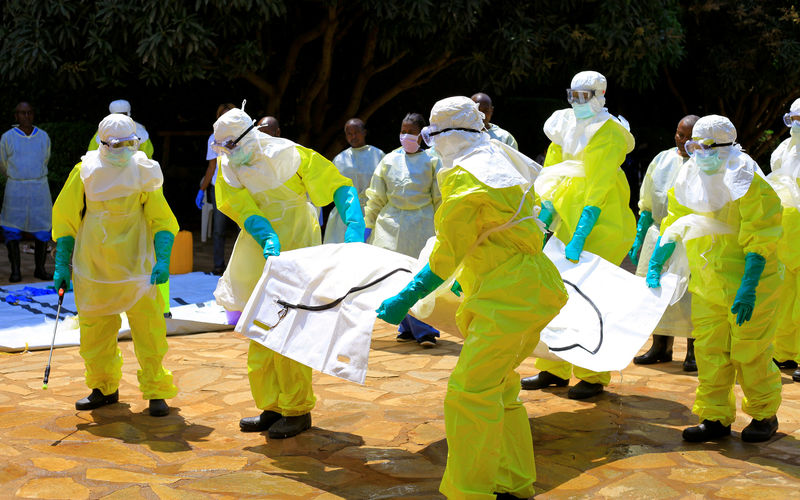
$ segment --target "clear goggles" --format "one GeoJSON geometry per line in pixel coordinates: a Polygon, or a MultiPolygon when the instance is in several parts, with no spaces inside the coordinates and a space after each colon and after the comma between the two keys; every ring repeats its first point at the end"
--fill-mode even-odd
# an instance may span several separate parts
{"type": "Polygon", "coordinates": [[[480,133],[482,131],[473,129],[458,127],[450,127],[442,129],[435,125],[430,125],[423,128],[420,134],[422,137],[424,142],[429,146],[433,146],[435,141],[434,137],[440,134],[451,131],[460,131],[476,133],[480,133]]]}
{"type": "Polygon", "coordinates": [[[229,139],[222,142],[214,141],[211,145],[211,149],[218,154],[223,155],[227,155],[231,153],[235,149],[242,138],[256,126],[255,123],[248,128],[239,136],[235,139],[229,139]]]}
{"type": "Polygon", "coordinates": [[[718,143],[708,142],[708,140],[691,140],[686,142],[684,147],[687,153],[691,156],[709,156],[714,150],[714,148],[729,146],[733,145],[733,142],[723,143],[718,143]]]}
{"type": "Polygon", "coordinates": [[[140,139],[135,135],[129,135],[131,136],[116,138],[110,138],[106,141],[100,140],[100,144],[107,146],[110,150],[115,150],[128,147],[133,147],[138,148],[139,143],[140,139]]]}
{"type": "Polygon", "coordinates": [[[566,89],[567,97],[567,101],[571,104],[575,103],[582,104],[588,103],[595,95],[595,91],[591,90],[566,89]]]}
{"type": "Polygon", "coordinates": [[[787,113],[783,115],[783,120],[784,124],[788,127],[792,127],[793,123],[796,122],[800,122],[800,115],[795,113],[787,113]]]}

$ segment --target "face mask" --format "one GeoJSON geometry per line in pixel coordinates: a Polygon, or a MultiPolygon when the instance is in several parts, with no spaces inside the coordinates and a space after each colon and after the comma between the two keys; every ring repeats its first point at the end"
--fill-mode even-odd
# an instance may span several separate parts
{"type": "Polygon", "coordinates": [[[591,105],[591,103],[571,103],[576,119],[580,120],[590,118],[596,114],[591,105]]]}
{"type": "Polygon", "coordinates": [[[399,134],[400,142],[405,152],[411,154],[416,153],[419,149],[418,135],[408,134],[399,134]]]}
{"type": "Polygon", "coordinates": [[[108,150],[110,154],[104,155],[104,160],[116,167],[122,167],[127,166],[136,151],[135,147],[126,147],[110,148],[108,150]]]}
{"type": "Polygon", "coordinates": [[[790,128],[790,135],[794,137],[796,137],[800,136],[800,122],[796,121],[792,121],[792,125],[790,128]]]}
{"type": "Polygon", "coordinates": [[[715,150],[706,155],[695,155],[694,160],[702,172],[708,175],[714,174],[719,169],[722,164],[722,160],[719,157],[719,152],[715,150]]]}
{"type": "Polygon", "coordinates": [[[249,165],[251,161],[252,155],[252,151],[247,151],[242,147],[236,147],[229,155],[229,160],[231,164],[239,166],[244,165],[249,165]]]}

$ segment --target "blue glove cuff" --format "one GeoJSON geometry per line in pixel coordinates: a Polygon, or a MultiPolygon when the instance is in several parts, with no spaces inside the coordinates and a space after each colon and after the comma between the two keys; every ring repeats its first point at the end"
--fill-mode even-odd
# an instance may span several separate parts
{"type": "Polygon", "coordinates": [[[648,265],[648,273],[654,271],[660,274],[662,270],[663,266],[666,261],[672,254],[676,246],[675,242],[668,242],[661,246],[661,237],[659,237],[648,265]]]}
{"type": "Polygon", "coordinates": [[[264,217],[259,215],[251,215],[244,221],[244,228],[256,241],[263,249],[269,233],[273,233],[275,232],[268,220],[264,217]]]}
{"type": "Polygon", "coordinates": [[[175,237],[171,232],[164,230],[157,232],[154,236],[154,249],[157,262],[164,262],[169,263],[171,252],[174,242],[175,237]]]}

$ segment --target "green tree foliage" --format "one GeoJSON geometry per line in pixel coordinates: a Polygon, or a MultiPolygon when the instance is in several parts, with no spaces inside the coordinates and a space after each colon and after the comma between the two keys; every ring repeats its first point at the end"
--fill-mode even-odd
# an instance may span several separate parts
{"type": "Polygon", "coordinates": [[[443,77],[465,79],[497,91],[530,81],[544,84],[556,78],[566,80],[575,69],[598,68],[621,85],[637,89],[648,89],[658,80],[661,69],[675,63],[683,53],[683,37],[677,2],[650,0],[563,1],[459,0],[436,2],[429,0],[367,1],[197,0],[193,1],[143,0],[137,2],[61,0],[7,0],[0,29],[2,52],[0,72],[11,81],[23,79],[61,91],[86,91],[96,87],[146,85],[153,88],[189,82],[247,80],[258,93],[256,104],[295,129],[296,140],[331,154],[341,146],[341,126],[351,116],[369,117],[400,94],[443,77]]]}

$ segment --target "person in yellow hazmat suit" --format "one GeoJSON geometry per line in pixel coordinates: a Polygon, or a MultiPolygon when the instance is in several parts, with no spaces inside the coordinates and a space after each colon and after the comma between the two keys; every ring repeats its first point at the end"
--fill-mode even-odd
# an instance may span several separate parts
{"type": "Polygon", "coordinates": [[[162,297],[155,286],[168,280],[171,248],[179,226],[162,193],[163,176],[159,164],[139,151],[135,123],[126,115],[110,114],[99,123],[100,149],[86,153],[71,172],[53,207],[53,236],[57,243],[56,265],[54,279],[56,287],[68,288],[72,279],[80,328],[80,353],[86,365],[86,385],[93,390],[89,396],[76,402],[76,410],[87,410],[117,402],[119,382],[121,378],[122,355],[117,345],[117,336],[121,323],[120,313],[125,312],[129,321],[134,348],[140,367],[137,374],[143,398],[149,401],[150,416],[165,416],[170,412],[165,400],[174,397],[177,392],[171,372],[162,366],[162,360],[168,349],[162,297]]]}
{"type": "Polygon", "coordinates": [[[455,316],[465,342],[449,380],[444,406],[448,451],[447,463],[440,490],[448,499],[526,498],[533,495],[536,475],[530,426],[525,408],[519,398],[520,378],[515,369],[536,347],[540,333],[565,304],[568,296],[558,271],[542,251],[544,233],[536,218],[537,197],[532,187],[536,164],[509,146],[489,138],[483,129],[483,115],[468,97],[452,97],[437,102],[431,110],[430,125],[421,132],[425,141],[436,149],[444,163],[437,176],[443,200],[435,215],[436,241],[427,264],[399,294],[384,301],[378,309],[378,318],[398,325],[415,302],[437,288],[447,277],[457,278],[453,293],[463,293],[463,301],[455,316]]]}
{"type": "MultiPolygon", "coordinates": [[[[234,246],[228,266],[219,281],[215,294],[218,303],[227,310],[230,323],[235,323],[261,276],[265,258],[279,255],[281,251],[321,244],[321,234],[315,206],[324,206],[333,202],[346,225],[345,242],[364,242],[365,225],[358,196],[351,180],[341,175],[332,163],[314,151],[283,138],[273,137],[254,128],[254,121],[241,109],[232,109],[221,116],[214,124],[214,142],[212,146],[220,155],[220,170],[215,187],[217,207],[242,228],[234,246]]],[[[311,428],[311,412],[316,402],[311,383],[311,368],[278,354],[251,340],[248,355],[248,375],[254,400],[262,413],[255,417],[242,418],[239,428],[245,432],[269,431],[269,438],[278,439],[290,437],[311,428]]]]}
{"type": "MultiPolygon", "coordinates": [[[[584,71],[574,75],[566,97],[572,107],[554,112],[545,123],[544,132],[551,141],[541,176],[559,178],[558,182],[549,183],[552,189],[538,193],[542,198],[541,219],[566,246],[566,258],[577,263],[583,250],[593,253],[616,265],[620,264],[631,247],[636,233],[636,220],[629,206],[630,190],[626,177],[621,168],[627,153],[633,150],[635,142],[625,123],[612,116],[604,106],[607,81],[603,75],[594,71],[584,71]]],[[[585,399],[601,393],[610,381],[610,374],[606,372],[599,373],[572,365],[565,361],[537,359],[536,366],[541,373],[521,380],[523,389],[535,390],[553,385],[561,387],[566,386],[573,371],[580,382],[569,390],[568,397],[572,399],[585,399]]]]}
{"type": "Polygon", "coordinates": [[[766,177],[779,196],[783,207],[782,220],[783,234],[778,244],[778,258],[785,268],[784,287],[774,341],[774,360],[780,369],[793,369],[792,379],[800,383],[800,371],[798,364],[800,357],[800,253],[796,242],[800,241],[800,170],[800,98],[791,103],[790,111],[784,115],[784,122],[790,129],[790,137],[782,142],[771,156],[771,173],[766,177]]]}
{"type": "MultiPolygon", "coordinates": [[[[640,212],[637,228],[636,238],[629,254],[631,261],[637,265],[636,276],[646,277],[650,257],[655,247],[662,221],[667,215],[667,192],[673,186],[678,173],[690,157],[684,147],[686,142],[691,139],[692,128],[700,116],[687,115],[678,123],[675,135],[675,147],[660,152],[652,161],[648,167],[640,191],[639,205],[640,212]]],[[[633,360],[635,364],[645,365],[672,361],[672,349],[675,335],[684,336],[691,335],[691,294],[686,293],[678,302],[667,309],[655,329],[651,348],[644,354],[637,356],[633,360]]],[[[694,339],[689,336],[687,340],[687,350],[682,371],[691,372],[697,371],[693,345],[694,339]]]]}
{"type": "Polygon", "coordinates": [[[736,129],[727,117],[710,115],[699,119],[693,128],[692,139],[685,147],[692,158],[679,173],[668,199],[668,217],[662,222],[661,236],[649,262],[647,285],[653,288],[659,287],[663,266],[681,241],[691,271],[689,290],[692,294],[692,322],[699,381],[693,411],[701,420],[701,424],[683,429],[683,439],[692,442],[715,440],[729,435],[736,411],[734,387],[738,381],[744,394],[742,408],[753,420],[741,433],[742,441],[764,442],[774,435],[778,427],[776,413],[781,401],[781,376],[772,358],[777,313],[781,298],[782,278],[776,251],[781,233],[781,205],[779,197],[758,170],[757,164],[736,144],[736,129]]]}

